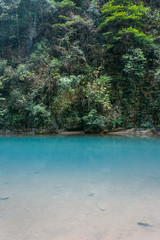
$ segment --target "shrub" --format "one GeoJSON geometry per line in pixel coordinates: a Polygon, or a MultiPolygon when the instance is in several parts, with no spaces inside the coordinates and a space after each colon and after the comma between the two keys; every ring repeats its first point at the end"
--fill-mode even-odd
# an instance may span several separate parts
{"type": "Polygon", "coordinates": [[[105,129],[106,125],[106,117],[102,115],[98,114],[97,110],[93,109],[89,112],[90,113],[82,118],[84,122],[85,128],[86,131],[89,132],[96,132],[103,131],[105,129]]]}

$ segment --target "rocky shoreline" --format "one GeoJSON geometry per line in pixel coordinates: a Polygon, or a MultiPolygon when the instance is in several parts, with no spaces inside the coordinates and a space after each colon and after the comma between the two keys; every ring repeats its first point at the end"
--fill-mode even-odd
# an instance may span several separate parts
{"type": "Polygon", "coordinates": [[[149,129],[139,128],[132,128],[130,129],[115,129],[111,131],[107,130],[97,133],[90,133],[83,131],[71,131],[59,130],[41,129],[27,129],[9,130],[0,130],[0,136],[4,136],[21,135],[35,136],[36,135],[49,135],[53,136],[58,135],[66,136],[83,135],[99,135],[118,136],[134,136],[138,137],[149,136],[147,137],[156,136],[160,136],[160,130],[153,131],[149,129]]]}
{"type": "Polygon", "coordinates": [[[132,128],[130,129],[126,129],[120,130],[109,132],[108,131],[108,135],[112,135],[115,136],[113,135],[126,136],[160,136],[160,132],[159,130],[155,131],[149,130],[151,129],[136,128],[132,128]]]}

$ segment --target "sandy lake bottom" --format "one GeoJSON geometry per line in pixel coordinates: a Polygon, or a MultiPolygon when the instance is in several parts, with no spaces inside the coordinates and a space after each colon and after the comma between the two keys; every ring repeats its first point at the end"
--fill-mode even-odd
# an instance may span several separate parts
{"type": "Polygon", "coordinates": [[[124,138],[118,137],[84,136],[64,137],[0,137],[0,240],[160,240],[160,138],[124,138]]]}

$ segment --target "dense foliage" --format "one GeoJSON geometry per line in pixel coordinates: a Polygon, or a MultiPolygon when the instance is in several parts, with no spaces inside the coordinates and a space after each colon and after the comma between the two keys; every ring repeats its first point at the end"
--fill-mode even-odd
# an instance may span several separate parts
{"type": "Polygon", "coordinates": [[[99,132],[105,129],[114,129],[118,127],[144,127],[154,129],[160,127],[160,25],[160,6],[159,1],[147,0],[143,2],[138,0],[37,0],[0,0],[0,129],[27,129],[31,128],[64,129],[83,129],[90,132],[99,132]]]}

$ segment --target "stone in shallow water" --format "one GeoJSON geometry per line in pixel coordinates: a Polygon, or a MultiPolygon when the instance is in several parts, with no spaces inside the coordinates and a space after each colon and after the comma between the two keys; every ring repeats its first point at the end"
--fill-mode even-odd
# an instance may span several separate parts
{"type": "Polygon", "coordinates": [[[105,211],[106,209],[102,206],[99,207],[99,208],[101,211],[105,211]]]}
{"type": "Polygon", "coordinates": [[[4,182],[5,185],[8,185],[10,183],[8,182],[4,182]]]}
{"type": "Polygon", "coordinates": [[[111,169],[109,168],[105,168],[105,170],[104,168],[102,172],[107,175],[107,174],[111,174],[111,169]]]}
{"type": "Polygon", "coordinates": [[[137,224],[141,226],[148,227],[152,227],[153,225],[148,223],[138,222],[137,224]]]}
{"type": "Polygon", "coordinates": [[[96,194],[93,192],[91,192],[87,195],[90,196],[94,196],[96,194]]]}
{"type": "Polygon", "coordinates": [[[8,197],[0,197],[0,200],[8,200],[10,198],[8,197]]]}

